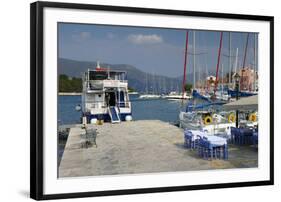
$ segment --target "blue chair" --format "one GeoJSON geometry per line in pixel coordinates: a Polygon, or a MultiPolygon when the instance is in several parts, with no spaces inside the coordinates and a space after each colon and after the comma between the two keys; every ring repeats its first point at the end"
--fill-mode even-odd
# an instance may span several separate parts
{"type": "Polygon", "coordinates": [[[241,129],[239,128],[231,127],[231,134],[232,144],[242,145],[244,143],[243,134],[241,133],[241,129]]]}
{"type": "Polygon", "coordinates": [[[239,139],[239,128],[231,127],[231,143],[233,144],[237,144],[237,143],[239,139]]]}
{"type": "Polygon", "coordinates": [[[258,147],[258,132],[256,131],[253,132],[252,144],[256,147],[258,147]]]}
{"type": "Polygon", "coordinates": [[[241,144],[244,145],[248,145],[252,144],[253,140],[253,130],[252,130],[248,128],[241,128],[240,130],[241,140],[242,138],[241,144]]]}
{"type": "Polygon", "coordinates": [[[184,146],[187,148],[191,148],[191,139],[190,135],[186,129],[184,132],[184,146]]]}
{"type": "Polygon", "coordinates": [[[209,138],[197,136],[198,144],[197,148],[198,154],[201,157],[205,159],[209,159],[212,160],[213,158],[218,159],[222,159],[227,160],[228,158],[228,148],[227,144],[221,145],[216,145],[211,143],[208,139],[209,138]]]}
{"type": "Polygon", "coordinates": [[[213,150],[212,146],[208,140],[207,139],[207,138],[198,136],[197,138],[198,142],[197,148],[199,156],[205,159],[209,159],[210,157],[212,160],[213,154],[213,150]]]}
{"type": "Polygon", "coordinates": [[[203,157],[203,152],[204,146],[202,137],[197,135],[197,137],[195,141],[196,143],[196,148],[198,152],[198,155],[201,157],[203,157]]]}

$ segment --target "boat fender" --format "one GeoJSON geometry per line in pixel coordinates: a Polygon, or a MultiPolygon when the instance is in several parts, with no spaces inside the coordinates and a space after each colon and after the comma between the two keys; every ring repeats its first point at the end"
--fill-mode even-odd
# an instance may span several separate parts
{"type": "Polygon", "coordinates": [[[256,122],[257,120],[257,118],[256,114],[252,113],[251,115],[250,113],[249,120],[249,121],[256,122]]]}
{"type": "Polygon", "coordinates": [[[131,115],[127,115],[125,118],[126,121],[132,121],[132,116],[131,115]]]}
{"type": "Polygon", "coordinates": [[[228,117],[228,122],[231,123],[232,123],[236,121],[236,117],[234,113],[231,113],[228,117]]]}
{"type": "Polygon", "coordinates": [[[90,121],[91,124],[96,124],[97,123],[97,119],[96,118],[92,118],[90,121]]]}
{"type": "Polygon", "coordinates": [[[212,122],[212,117],[210,116],[206,116],[204,119],[204,124],[207,125],[211,124],[212,122]]]}

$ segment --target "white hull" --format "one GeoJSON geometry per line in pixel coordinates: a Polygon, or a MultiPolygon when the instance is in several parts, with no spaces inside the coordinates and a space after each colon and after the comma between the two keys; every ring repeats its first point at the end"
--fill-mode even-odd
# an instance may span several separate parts
{"type": "Polygon", "coordinates": [[[156,99],[162,97],[160,95],[148,94],[143,94],[145,95],[140,95],[139,98],[142,99],[156,99]]]}
{"type": "Polygon", "coordinates": [[[162,97],[166,99],[171,99],[175,100],[178,99],[176,100],[181,99],[191,99],[191,97],[190,96],[186,96],[185,94],[185,96],[179,95],[169,95],[162,97]]]}
{"type": "Polygon", "coordinates": [[[184,95],[176,93],[177,92],[172,92],[168,95],[161,96],[166,99],[167,99],[171,100],[169,99],[173,100],[180,99],[191,99],[191,96],[186,95],[186,93],[184,93],[184,95]]]}
{"type": "Polygon", "coordinates": [[[227,123],[217,122],[206,125],[202,123],[203,122],[198,120],[196,121],[192,120],[192,113],[180,112],[179,116],[180,120],[180,127],[185,129],[194,130],[201,130],[205,131],[209,134],[213,135],[218,134],[229,136],[230,134],[230,129],[231,127],[235,127],[235,123],[227,123]]]}

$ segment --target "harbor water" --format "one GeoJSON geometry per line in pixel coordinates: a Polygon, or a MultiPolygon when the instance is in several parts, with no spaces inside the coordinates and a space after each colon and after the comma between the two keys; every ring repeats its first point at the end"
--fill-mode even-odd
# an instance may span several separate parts
{"type": "MultiPolygon", "coordinates": [[[[130,99],[132,106],[132,112],[133,120],[160,120],[165,122],[174,123],[178,122],[178,117],[182,104],[182,100],[153,99],[140,99],[138,95],[130,95],[130,99]]],[[[59,125],[70,124],[80,123],[81,112],[77,112],[75,109],[75,105],[81,104],[81,96],[58,96],[58,115],[59,125]]],[[[183,107],[186,103],[185,100],[183,107]]]]}

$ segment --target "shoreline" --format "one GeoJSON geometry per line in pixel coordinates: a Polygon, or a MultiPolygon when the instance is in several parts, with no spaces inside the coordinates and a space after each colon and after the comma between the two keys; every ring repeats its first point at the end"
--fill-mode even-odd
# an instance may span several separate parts
{"type": "MultiPolygon", "coordinates": [[[[58,95],[61,96],[75,96],[82,95],[82,93],[80,92],[59,92],[58,95]]],[[[127,93],[130,94],[140,94],[137,92],[130,92],[132,93],[127,93]]]]}
{"type": "Polygon", "coordinates": [[[80,92],[59,92],[58,95],[61,96],[75,96],[82,95],[82,93],[80,92]]]}

